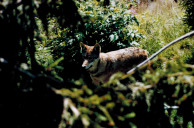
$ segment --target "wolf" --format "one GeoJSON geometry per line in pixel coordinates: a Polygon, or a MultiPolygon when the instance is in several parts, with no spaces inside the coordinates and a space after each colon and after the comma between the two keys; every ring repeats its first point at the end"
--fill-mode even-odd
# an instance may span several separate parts
{"type": "Polygon", "coordinates": [[[136,65],[145,60],[148,58],[147,52],[144,50],[140,48],[136,47],[130,47],[114,51],[112,51],[105,53],[101,52],[101,48],[100,44],[97,43],[93,46],[89,46],[81,42],[80,44],[82,57],[83,57],[83,62],[82,67],[89,72],[91,78],[94,84],[97,85],[102,84],[108,81],[111,76],[115,73],[120,72],[127,73],[127,71],[128,71],[136,65]]]}

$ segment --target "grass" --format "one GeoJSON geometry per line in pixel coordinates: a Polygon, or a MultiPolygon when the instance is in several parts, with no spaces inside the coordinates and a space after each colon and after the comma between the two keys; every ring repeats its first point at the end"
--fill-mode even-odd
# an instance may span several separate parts
{"type": "MultiPolygon", "coordinates": [[[[150,56],[164,46],[170,42],[187,33],[191,31],[187,25],[183,23],[184,11],[182,7],[181,7],[179,3],[176,3],[171,0],[156,0],[158,1],[152,3],[147,7],[141,7],[145,5],[140,5],[141,8],[138,9],[137,12],[136,16],[140,24],[140,28],[144,35],[144,37],[141,41],[141,47],[147,50],[148,51],[150,56]]],[[[190,37],[175,44],[167,49],[158,56],[161,58],[165,58],[166,61],[171,61],[174,63],[179,63],[179,62],[183,63],[194,64],[194,37],[190,37]]],[[[176,113],[170,115],[171,124],[175,124],[175,121],[181,122],[179,121],[181,120],[175,120],[176,113]]],[[[193,125],[190,121],[187,127],[191,128],[194,126],[193,125]]],[[[161,65],[166,67],[165,64],[161,65]]],[[[163,70],[163,68],[161,69],[157,69],[159,70],[163,70]]],[[[145,6],[147,6],[146,3],[145,6]]]]}
{"type": "MultiPolygon", "coordinates": [[[[176,3],[171,0],[157,0],[157,1],[150,4],[147,8],[141,6],[143,6],[144,5],[140,5],[140,7],[137,11],[137,15],[136,16],[140,24],[140,28],[143,32],[145,37],[141,42],[141,46],[149,52],[149,55],[151,55],[170,42],[179,37],[190,31],[189,27],[185,24],[184,24],[182,20],[184,16],[184,12],[183,8],[178,4],[180,3],[176,3]]],[[[194,50],[194,43],[193,38],[189,38],[177,43],[169,48],[159,56],[165,57],[171,60],[180,59],[180,61],[184,62],[185,63],[194,63],[192,62],[194,50]]]]}

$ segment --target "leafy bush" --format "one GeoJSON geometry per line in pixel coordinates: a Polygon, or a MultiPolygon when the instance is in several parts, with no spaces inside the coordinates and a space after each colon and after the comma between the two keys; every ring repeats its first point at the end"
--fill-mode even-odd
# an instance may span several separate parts
{"type": "MultiPolygon", "coordinates": [[[[105,52],[131,46],[135,46],[139,45],[139,42],[143,35],[138,31],[137,26],[139,24],[136,18],[132,15],[131,11],[129,11],[128,7],[130,3],[125,3],[117,1],[111,1],[111,5],[106,7],[106,8],[102,6],[102,2],[98,2],[95,0],[88,0],[86,1],[76,2],[76,4],[79,8],[79,12],[84,20],[84,23],[77,26],[77,29],[73,29],[70,27],[62,30],[58,30],[58,28],[53,27],[57,32],[58,36],[57,37],[48,39],[47,46],[51,47],[52,53],[55,60],[64,55],[64,63],[62,64],[64,68],[64,72],[63,77],[68,78],[76,77],[76,73],[78,78],[81,73],[79,72],[81,67],[81,63],[80,48],[80,42],[87,43],[85,44],[94,45],[97,41],[102,47],[102,51],[105,52]],[[69,67],[74,67],[72,68],[69,67]]],[[[52,32],[51,35],[53,37],[52,32]]]]}
{"type": "Polygon", "coordinates": [[[182,5],[185,9],[185,13],[184,22],[190,26],[191,26],[192,31],[194,28],[194,21],[193,23],[194,19],[194,1],[190,0],[182,0],[181,3],[182,5]]]}
{"type": "Polygon", "coordinates": [[[97,42],[101,44],[103,49],[107,51],[114,50],[120,48],[128,47],[134,45],[138,45],[137,41],[138,42],[142,36],[141,34],[136,31],[139,31],[135,29],[131,26],[136,24],[134,24],[134,22],[138,24],[138,22],[136,18],[132,15],[131,11],[129,11],[128,6],[130,6],[126,3],[122,3],[117,1],[111,1],[111,5],[107,8],[106,8],[99,6],[100,3],[95,2],[97,1],[88,1],[83,4],[80,4],[80,8],[79,11],[85,20],[85,24],[86,32],[85,30],[86,42],[83,38],[83,41],[87,43],[92,45],[96,43],[97,42]]]}
{"type": "Polygon", "coordinates": [[[63,78],[66,80],[67,78],[74,79],[74,85],[67,86],[62,89],[55,90],[56,93],[64,96],[64,108],[62,116],[63,119],[60,125],[61,128],[76,127],[108,127],[123,128],[121,127],[143,128],[147,127],[152,128],[162,128],[164,127],[173,128],[177,127],[192,128],[193,124],[191,121],[193,116],[194,72],[193,65],[183,64],[186,62],[192,64],[193,44],[192,39],[188,39],[171,47],[161,54],[162,58],[160,58],[147,70],[140,71],[133,75],[116,74],[112,76],[109,82],[100,86],[92,86],[92,84],[85,82],[79,75],[84,72],[81,69],[81,61],[79,42],[83,42],[92,45],[97,42],[101,44],[103,51],[108,51],[130,46],[134,44],[138,44],[142,37],[140,31],[145,35],[140,45],[146,49],[152,54],[169,42],[189,31],[188,27],[181,22],[182,12],[176,5],[167,3],[156,6],[152,12],[148,10],[142,13],[136,15],[140,25],[141,30],[136,29],[137,21],[131,13],[127,9],[125,5],[119,2],[113,3],[105,8],[101,6],[101,2],[87,0],[89,1],[76,2],[85,24],[81,24],[75,29],[70,28],[60,29],[54,19],[50,20],[50,29],[44,43],[41,47],[49,47],[55,60],[48,67],[56,66],[56,71],[59,73],[64,70],[63,78]],[[60,60],[64,59],[64,63],[60,60]],[[64,69],[60,69],[63,65],[64,69]]]}
{"type": "Polygon", "coordinates": [[[65,106],[63,116],[64,123],[61,124],[61,127],[76,127],[105,127],[124,128],[128,127],[135,128],[142,128],[147,127],[151,128],[178,127],[187,127],[188,123],[193,119],[193,107],[194,101],[193,97],[194,85],[194,69],[192,65],[185,65],[180,62],[179,64],[173,63],[164,59],[159,59],[160,62],[166,63],[166,67],[162,70],[160,69],[156,69],[158,64],[154,63],[153,67],[143,73],[144,72],[138,72],[132,76],[128,75],[116,74],[112,77],[108,83],[97,87],[94,90],[92,86],[86,85],[77,81],[75,86],[72,86],[71,89],[64,89],[58,90],[55,92],[66,97],[64,101],[65,106]],[[172,110],[173,107],[177,109],[172,110]],[[164,104],[166,107],[165,109],[164,104]]]}

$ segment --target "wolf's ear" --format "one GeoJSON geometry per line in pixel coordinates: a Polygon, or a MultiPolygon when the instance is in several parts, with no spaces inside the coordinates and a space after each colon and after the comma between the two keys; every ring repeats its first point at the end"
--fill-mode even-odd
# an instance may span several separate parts
{"type": "Polygon", "coordinates": [[[80,46],[81,48],[80,52],[82,52],[86,50],[86,45],[84,43],[80,42],[80,46]]]}
{"type": "Polygon", "coordinates": [[[101,51],[101,47],[100,44],[97,43],[94,45],[93,52],[94,53],[99,55],[101,51]]]}

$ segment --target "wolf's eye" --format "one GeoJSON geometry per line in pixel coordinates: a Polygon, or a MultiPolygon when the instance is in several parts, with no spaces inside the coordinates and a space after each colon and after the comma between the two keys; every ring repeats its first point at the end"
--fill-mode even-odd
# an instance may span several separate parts
{"type": "Polygon", "coordinates": [[[86,56],[82,56],[83,60],[84,59],[88,58],[86,56]]]}
{"type": "Polygon", "coordinates": [[[86,58],[86,54],[84,53],[82,53],[82,58],[86,59],[84,58],[86,58]]]}

